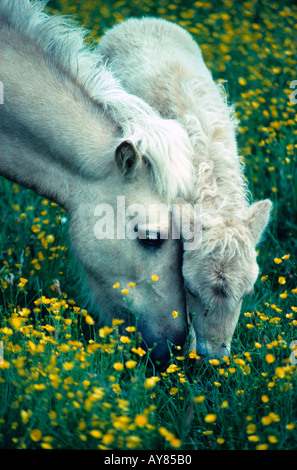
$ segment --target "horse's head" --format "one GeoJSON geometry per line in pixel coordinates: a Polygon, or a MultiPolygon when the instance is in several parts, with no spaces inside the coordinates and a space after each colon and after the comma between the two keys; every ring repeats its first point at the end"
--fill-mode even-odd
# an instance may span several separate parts
{"type": "Polygon", "coordinates": [[[94,181],[81,185],[78,192],[73,192],[73,201],[71,214],[71,239],[74,250],[85,271],[96,304],[100,306],[100,316],[111,324],[112,318],[121,318],[125,320],[125,326],[136,323],[145,345],[149,348],[155,347],[152,353],[153,358],[162,362],[169,358],[169,343],[182,346],[185,340],[186,330],[186,303],[182,273],[182,245],[180,240],[171,238],[171,215],[152,178],[152,170],[138,150],[131,142],[124,141],[116,149],[104,177],[99,181],[94,181]],[[181,312],[175,319],[172,314],[173,310],[181,312]]]}
{"type": "Polygon", "coordinates": [[[200,250],[188,250],[184,252],[183,267],[183,273],[188,293],[188,309],[193,315],[193,324],[196,335],[196,346],[197,352],[204,356],[219,358],[230,354],[230,344],[239,316],[243,297],[252,292],[259,271],[256,258],[256,246],[268,222],[271,207],[271,203],[268,199],[254,204],[249,208],[247,216],[241,220],[223,220],[209,228],[205,228],[202,233],[202,244],[200,250]]]}

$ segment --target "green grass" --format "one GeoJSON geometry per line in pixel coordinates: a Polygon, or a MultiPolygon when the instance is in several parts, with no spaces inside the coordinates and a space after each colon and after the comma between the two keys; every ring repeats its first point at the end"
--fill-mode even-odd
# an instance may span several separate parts
{"type": "Polygon", "coordinates": [[[81,294],[81,283],[67,238],[67,214],[59,207],[1,178],[0,185],[0,339],[4,346],[4,362],[0,367],[0,448],[19,448],[184,449],[295,449],[297,440],[296,370],[290,345],[297,337],[297,271],[296,246],[297,242],[296,129],[297,105],[290,102],[290,82],[296,78],[296,57],[297,9],[292,2],[251,1],[247,2],[221,1],[213,5],[209,2],[125,1],[114,2],[61,0],[51,3],[57,10],[72,14],[93,31],[96,40],[115,22],[132,15],[152,14],[168,18],[187,28],[201,45],[204,56],[216,79],[227,80],[226,86],[240,121],[239,150],[246,164],[246,173],[254,200],[270,197],[274,204],[273,220],[259,251],[260,274],[253,297],[246,298],[233,340],[231,358],[218,364],[172,355],[171,366],[158,375],[146,354],[141,357],[134,331],[129,331],[124,339],[115,327],[110,333],[103,325],[92,324],[92,313],[81,294]]]}

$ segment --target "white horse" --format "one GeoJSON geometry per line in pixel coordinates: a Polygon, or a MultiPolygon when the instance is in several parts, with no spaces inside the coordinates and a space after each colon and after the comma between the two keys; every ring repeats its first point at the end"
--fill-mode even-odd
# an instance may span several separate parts
{"type": "Polygon", "coordinates": [[[101,317],[110,322],[114,317],[129,318],[122,291],[131,281],[136,283],[131,292],[138,328],[146,345],[151,348],[157,343],[153,352],[155,359],[162,361],[168,357],[168,342],[183,346],[186,333],[186,302],[182,272],[182,252],[180,240],[171,238],[168,214],[163,215],[157,224],[150,228],[147,216],[151,205],[169,204],[177,197],[188,198],[193,188],[193,151],[186,132],[177,122],[163,118],[141,99],[127,93],[90,48],[84,45],[85,32],[64,16],[50,16],[43,10],[46,2],[23,0],[0,0],[0,80],[3,85],[3,101],[0,105],[0,174],[58,203],[68,211],[70,218],[70,232],[73,249],[83,268],[101,317]],[[106,215],[105,222],[122,233],[123,237],[95,236],[99,215],[103,216],[102,207],[111,207],[115,213],[106,215]],[[125,236],[125,230],[135,214],[132,210],[124,212],[117,205],[119,196],[125,199],[126,207],[135,208],[134,203],[144,209],[137,219],[136,233],[144,235],[134,238],[125,236]],[[169,226],[168,240],[160,238],[160,231],[169,226]],[[159,276],[159,281],[151,281],[151,290],[147,296],[148,282],[152,275],[159,276]],[[173,309],[181,313],[176,319],[172,314],[173,309]],[[112,287],[117,281],[120,285],[119,290],[112,287]]]}
{"type": "Polygon", "coordinates": [[[248,205],[248,192],[241,162],[237,152],[236,135],[236,122],[233,116],[233,108],[228,106],[221,86],[215,83],[203,60],[200,49],[189,33],[171,22],[154,18],[138,19],[129,19],[114,27],[103,36],[99,43],[98,52],[107,62],[113,74],[119,79],[126,90],[145,100],[164,117],[177,120],[185,127],[195,150],[196,184],[194,199],[202,208],[202,247],[198,250],[185,251],[183,259],[183,273],[188,292],[189,310],[195,314],[193,321],[198,353],[207,356],[220,357],[229,354],[231,341],[239,316],[243,297],[252,291],[258,274],[255,248],[268,222],[272,205],[269,199],[248,205]]]}

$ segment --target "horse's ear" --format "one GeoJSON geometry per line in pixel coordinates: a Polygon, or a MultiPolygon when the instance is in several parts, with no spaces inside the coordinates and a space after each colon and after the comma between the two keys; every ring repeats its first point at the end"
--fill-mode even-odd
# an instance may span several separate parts
{"type": "Polygon", "coordinates": [[[266,199],[255,203],[250,206],[248,213],[247,224],[252,234],[254,240],[256,245],[260,240],[262,235],[269,221],[272,208],[272,202],[268,199],[266,199]]]}
{"type": "Polygon", "coordinates": [[[140,167],[142,162],[142,158],[140,153],[130,141],[126,140],[121,143],[116,149],[115,154],[115,160],[118,167],[121,172],[126,175],[131,175],[135,174],[136,169],[140,167]]]}

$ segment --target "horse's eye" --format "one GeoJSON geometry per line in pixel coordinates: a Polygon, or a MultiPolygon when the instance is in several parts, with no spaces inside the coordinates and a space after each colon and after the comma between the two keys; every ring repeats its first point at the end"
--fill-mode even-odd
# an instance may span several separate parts
{"type": "Polygon", "coordinates": [[[156,232],[152,233],[148,230],[144,231],[146,232],[139,231],[135,227],[135,231],[138,231],[138,239],[139,243],[143,246],[147,248],[160,248],[164,241],[165,240],[161,239],[160,232],[156,232]]]}
{"type": "Polygon", "coordinates": [[[160,237],[160,233],[159,233],[152,235],[147,231],[145,237],[139,239],[140,244],[141,244],[146,247],[155,248],[160,248],[164,240],[163,241],[160,237]]]}

